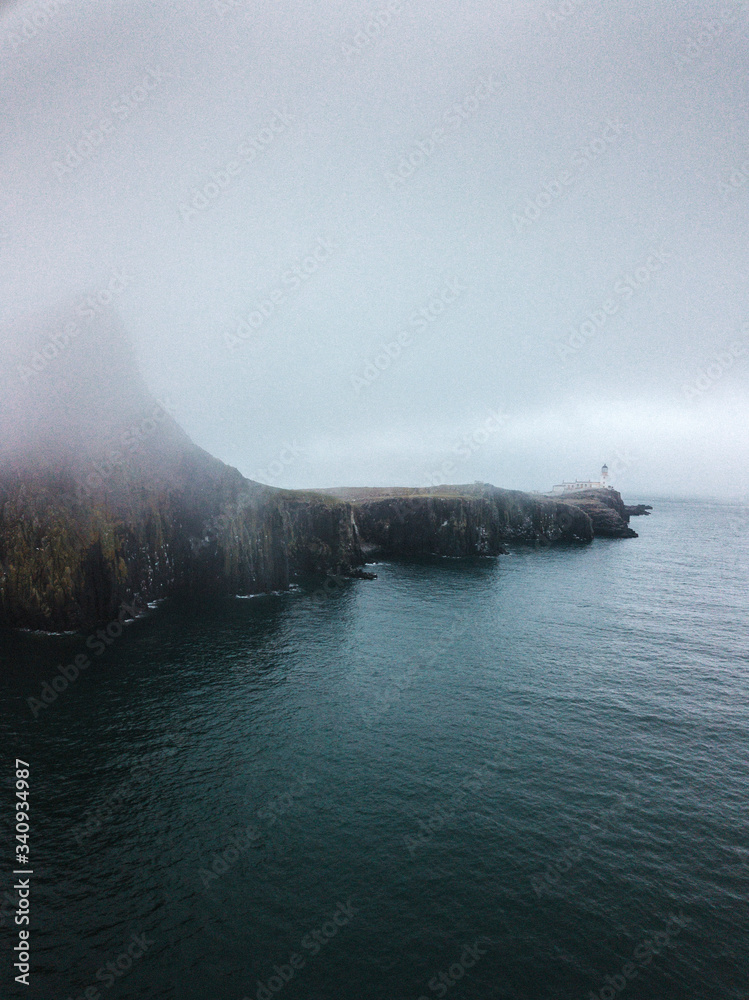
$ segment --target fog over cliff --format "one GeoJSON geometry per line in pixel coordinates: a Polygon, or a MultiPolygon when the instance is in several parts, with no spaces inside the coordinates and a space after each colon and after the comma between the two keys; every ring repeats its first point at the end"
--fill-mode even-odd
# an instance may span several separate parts
{"type": "Polygon", "coordinates": [[[0,419],[4,454],[36,446],[75,450],[89,433],[104,438],[140,411],[148,389],[198,444],[251,478],[286,487],[489,481],[510,488],[546,490],[561,479],[595,476],[607,460],[615,486],[633,499],[662,494],[745,495],[749,487],[749,307],[746,282],[749,232],[747,5],[694,2],[686,7],[634,0],[618,7],[596,0],[326,2],[223,0],[169,4],[36,0],[0,6],[0,419]],[[132,351],[144,382],[111,371],[129,372],[132,351]]]}

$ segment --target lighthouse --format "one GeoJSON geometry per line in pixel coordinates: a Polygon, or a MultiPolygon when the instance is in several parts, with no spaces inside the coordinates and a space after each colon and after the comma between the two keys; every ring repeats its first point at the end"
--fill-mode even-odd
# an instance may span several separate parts
{"type": "Polygon", "coordinates": [[[582,480],[576,480],[572,482],[563,481],[562,483],[554,485],[550,494],[576,492],[585,490],[604,489],[612,489],[609,484],[609,471],[608,467],[605,463],[601,468],[600,481],[582,480]]]}

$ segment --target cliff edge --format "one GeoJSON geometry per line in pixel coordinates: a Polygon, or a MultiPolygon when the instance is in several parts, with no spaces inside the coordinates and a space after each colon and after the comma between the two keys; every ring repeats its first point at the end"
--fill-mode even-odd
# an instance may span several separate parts
{"type": "Polygon", "coordinates": [[[350,503],[312,492],[274,489],[249,480],[195,445],[169,414],[148,392],[120,330],[101,324],[63,345],[46,363],[37,370],[16,364],[5,370],[0,417],[0,625],[57,631],[74,630],[115,618],[124,603],[139,606],[177,593],[252,594],[287,588],[292,580],[308,573],[348,574],[364,563],[350,503]]]}

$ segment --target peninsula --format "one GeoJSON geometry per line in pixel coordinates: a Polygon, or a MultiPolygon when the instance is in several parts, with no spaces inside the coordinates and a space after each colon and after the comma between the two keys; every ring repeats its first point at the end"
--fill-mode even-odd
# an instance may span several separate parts
{"type": "Polygon", "coordinates": [[[96,344],[88,343],[84,366],[72,350],[9,394],[0,446],[0,626],[55,631],[79,630],[117,617],[124,604],[140,606],[177,594],[249,595],[286,589],[295,580],[314,575],[366,575],[361,567],[376,553],[391,556],[497,556],[510,545],[588,544],[594,536],[633,537],[628,518],[645,510],[626,507],[616,490],[590,491],[556,498],[479,484],[428,488],[347,488],[317,491],[276,489],[250,480],[195,445],[162,405],[150,396],[131,357],[118,338],[100,333],[96,344]]]}

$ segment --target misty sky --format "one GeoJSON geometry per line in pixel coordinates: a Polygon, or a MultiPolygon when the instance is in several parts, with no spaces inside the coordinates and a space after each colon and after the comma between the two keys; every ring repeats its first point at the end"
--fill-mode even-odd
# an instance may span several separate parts
{"type": "Polygon", "coordinates": [[[254,479],[294,487],[488,481],[500,486],[546,490],[563,479],[596,476],[604,459],[628,499],[677,493],[740,495],[749,491],[749,306],[747,288],[749,233],[749,5],[587,0],[397,1],[182,0],[178,3],[37,0],[0,6],[0,309],[3,379],[19,379],[17,359],[37,349],[27,318],[64,301],[81,327],[112,309],[129,334],[146,382],[198,444],[254,479]]]}

